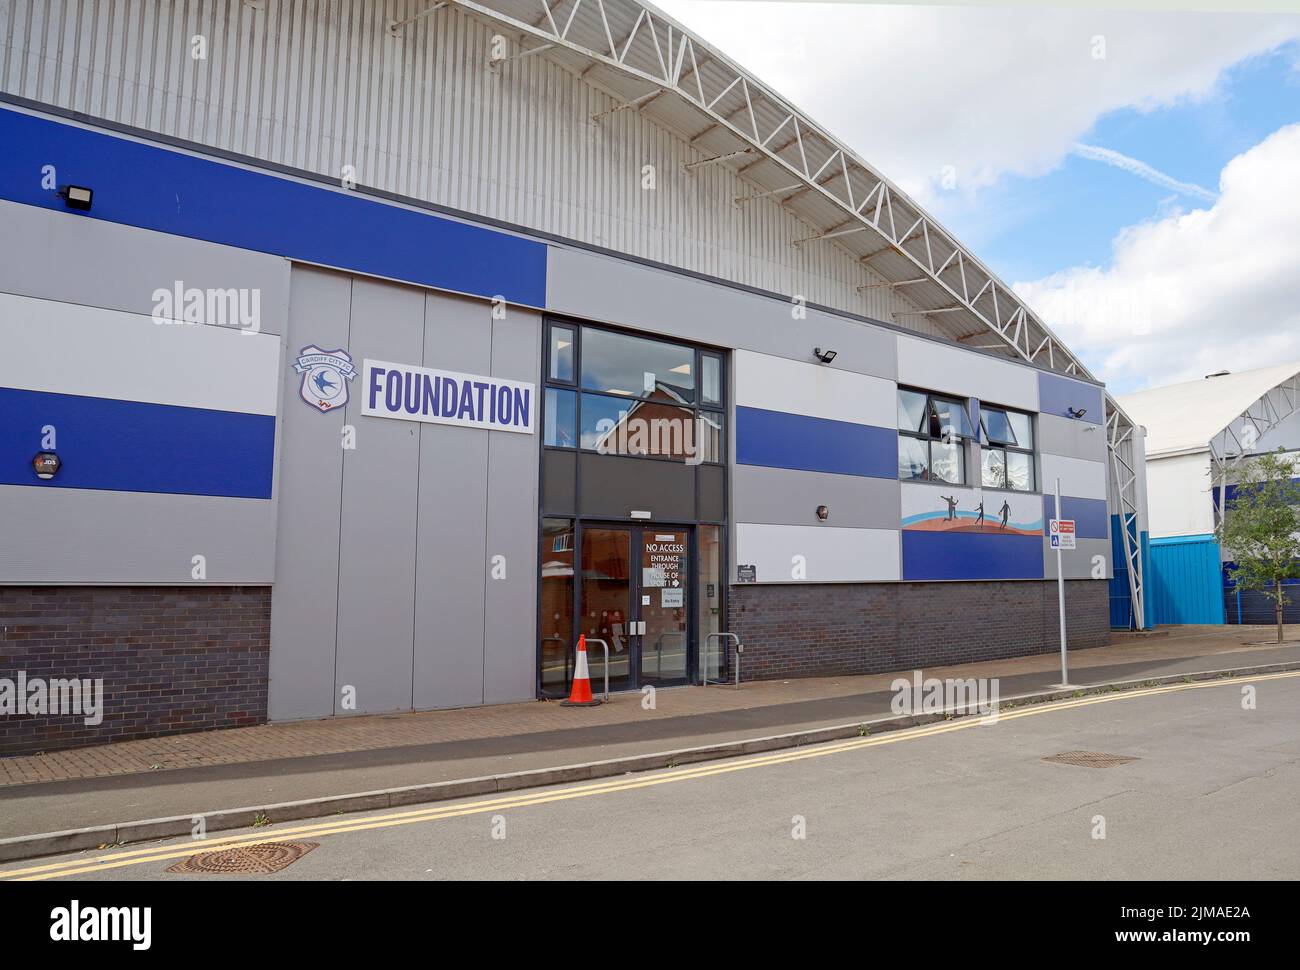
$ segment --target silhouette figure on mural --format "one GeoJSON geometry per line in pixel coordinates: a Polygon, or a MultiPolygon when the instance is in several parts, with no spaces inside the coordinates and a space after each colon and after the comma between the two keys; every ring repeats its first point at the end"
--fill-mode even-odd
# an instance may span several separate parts
{"type": "Polygon", "coordinates": [[[1005,500],[1000,510],[1001,521],[999,526],[1003,529],[1007,528],[1010,510],[1009,504],[1005,500]]]}
{"type": "Polygon", "coordinates": [[[948,512],[945,521],[953,521],[956,517],[955,512],[958,502],[956,498],[952,496],[939,496],[947,502],[948,506],[948,512]]]}
{"type": "Polygon", "coordinates": [[[985,514],[984,503],[982,499],[977,508],[978,515],[975,523],[977,527],[982,526],[985,520],[985,514]]]}

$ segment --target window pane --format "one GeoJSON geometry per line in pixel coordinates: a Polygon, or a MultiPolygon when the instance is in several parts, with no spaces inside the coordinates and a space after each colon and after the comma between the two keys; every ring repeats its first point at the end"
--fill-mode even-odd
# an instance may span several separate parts
{"type": "Polygon", "coordinates": [[[724,415],[719,412],[707,412],[703,411],[698,413],[698,419],[696,423],[696,433],[703,462],[720,463],[724,461],[723,450],[723,439],[724,415]]]}
{"type": "Polygon", "coordinates": [[[549,375],[550,379],[568,382],[574,382],[574,334],[572,328],[556,326],[551,326],[549,375]]]}
{"type": "Polygon", "coordinates": [[[1018,441],[1008,417],[1008,413],[999,409],[987,409],[982,412],[982,422],[988,441],[995,444],[1016,445],[1018,441]]]}
{"type": "Polygon", "coordinates": [[[582,394],[580,445],[583,449],[596,450],[604,453],[621,454],[630,453],[626,450],[630,445],[630,436],[627,432],[626,424],[632,408],[636,402],[623,399],[590,394],[582,394]]]}
{"type": "Polygon", "coordinates": [[[965,481],[964,457],[965,451],[964,445],[959,441],[948,444],[938,441],[931,441],[931,479],[962,485],[965,481]]]}
{"type": "Polygon", "coordinates": [[[573,662],[574,638],[573,627],[574,565],[573,561],[574,535],[571,519],[548,519],[543,520],[539,562],[541,581],[539,613],[541,637],[541,683],[543,691],[554,696],[564,696],[568,686],[573,662]]]}
{"type": "Polygon", "coordinates": [[[669,401],[693,403],[695,399],[694,350],[690,348],[637,337],[584,328],[582,332],[582,387],[625,397],[648,397],[669,401]]]}
{"type": "Polygon", "coordinates": [[[545,399],[544,445],[571,448],[576,447],[576,392],[557,388],[547,388],[545,399]]]}
{"type": "Polygon", "coordinates": [[[928,458],[927,443],[911,437],[899,436],[898,473],[900,480],[925,480],[929,463],[928,458]]]}
{"type": "Polygon", "coordinates": [[[1015,435],[1018,446],[1025,449],[1033,449],[1034,445],[1033,439],[1032,420],[1028,415],[1015,412],[1006,412],[1012,430],[1015,435]]]}
{"type": "Polygon", "coordinates": [[[722,630],[722,585],[721,562],[723,549],[720,528],[715,525],[701,525],[697,532],[698,558],[698,640],[700,652],[699,664],[711,680],[719,679],[726,668],[725,654],[730,648],[726,638],[707,639],[708,635],[722,630]]]}
{"type": "Polygon", "coordinates": [[[924,432],[923,423],[925,419],[926,396],[912,391],[899,389],[898,394],[898,429],[914,432],[924,432]]]}
{"type": "Polygon", "coordinates": [[[701,393],[703,402],[707,404],[722,404],[721,383],[721,358],[705,354],[702,358],[701,393]]]}
{"type": "Polygon", "coordinates": [[[1014,452],[1006,452],[1006,476],[1009,488],[1025,491],[1034,491],[1034,473],[1032,456],[1014,452]]]}
{"type": "Polygon", "coordinates": [[[1003,450],[986,448],[982,450],[981,457],[982,471],[981,480],[983,486],[994,488],[1006,488],[1006,454],[1003,450]]]}
{"type": "Polygon", "coordinates": [[[953,400],[940,398],[931,398],[930,435],[936,438],[944,438],[954,435],[965,437],[973,437],[973,432],[964,403],[953,400]]]}

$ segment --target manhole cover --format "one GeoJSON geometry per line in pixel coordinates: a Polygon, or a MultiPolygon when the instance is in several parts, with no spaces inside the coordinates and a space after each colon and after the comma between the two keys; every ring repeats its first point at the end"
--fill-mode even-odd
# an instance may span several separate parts
{"type": "Polygon", "coordinates": [[[1048,762],[1095,768],[1106,768],[1126,764],[1139,759],[1132,757],[1099,752],[1083,751],[1068,751],[1042,759],[1048,762]]]}
{"type": "Polygon", "coordinates": [[[253,873],[273,873],[281,871],[317,847],[320,843],[308,842],[270,842],[200,853],[167,868],[165,872],[182,874],[253,873]]]}

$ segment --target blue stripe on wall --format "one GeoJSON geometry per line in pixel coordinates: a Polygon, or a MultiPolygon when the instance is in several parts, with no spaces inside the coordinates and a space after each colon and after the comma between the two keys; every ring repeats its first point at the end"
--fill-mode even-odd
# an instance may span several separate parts
{"type": "MultiPolygon", "coordinates": [[[[1106,500],[1064,496],[1061,499],[1062,518],[1074,519],[1076,523],[1076,537],[1081,538],[1095,538],[1104,539],[1110,536],[1108,529],[1110,517],[1106,500]]],[[[1055,517],[1055,495],[1044,495],[1044,522],[1055,517]]]]}
{"type": "Polygon", "coordinates": [[[946,580],[1044,579],[1043,540],[1041,536],[995,535],[972,533],[948,533],[904,531],[902,535],[902,557],[903,577],[905,581],[946,580]]]}
{"type": "Polygon", "coordinates": [[[749,407],[736,407],[736,461],[743,464],[893,479],[897,477],[897,430],[829,419],[749,407]]]}
{"type": "Polygon", "coordinates": [[[56,165],[60,184],[88,185],[95,192],[89,217],[416,283],[541,307],[545,305],[546,248],[543,243],[360,197],[0,108],[0,199],[69,212],[56,192],[40,188],[41,166],[56,165]]]}
{"type": "Polygon", "coordinates": [[[0,427],[0,484],[271,499],[273,474],[275,418],[270,416],[4,388],[0,388],[0,412],[6,417],[0,427]],[[61,467],[53,480],[38,480],[30,462],[38,454],[44,425],[55,426],[61,467]]]}
{"type": "Polygon", "coordinates": [[[1086,413],[1081,420],[1100,426],[1104,420],[1103,393],[1099,387],[1044,372],[1039,372],[1039,412],[1069,418],[1068,408],[1072,407],[1076,410],[1086,409],[1086,413]]]}

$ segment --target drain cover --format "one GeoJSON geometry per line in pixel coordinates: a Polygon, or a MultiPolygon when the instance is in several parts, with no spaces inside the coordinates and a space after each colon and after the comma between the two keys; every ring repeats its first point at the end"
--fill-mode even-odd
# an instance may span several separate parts
{"type": "Polygon", "coordinates": [[[1106,768],[1125,764],[1138,760],[1134,757],[1087,751],[1068,751],[1056,755],[1044,758],[1046,762],[1065,764],[1093,768],[1106,768]]]}
{"type": "Polygon", "coordinates": [[[240,846],[197,854],[167,868],[165,872],[182,874],[257,873],[273,873],[281,871],[317,847],[320,843],[308,842],[270,842],[244,846],[240,846]]]}

